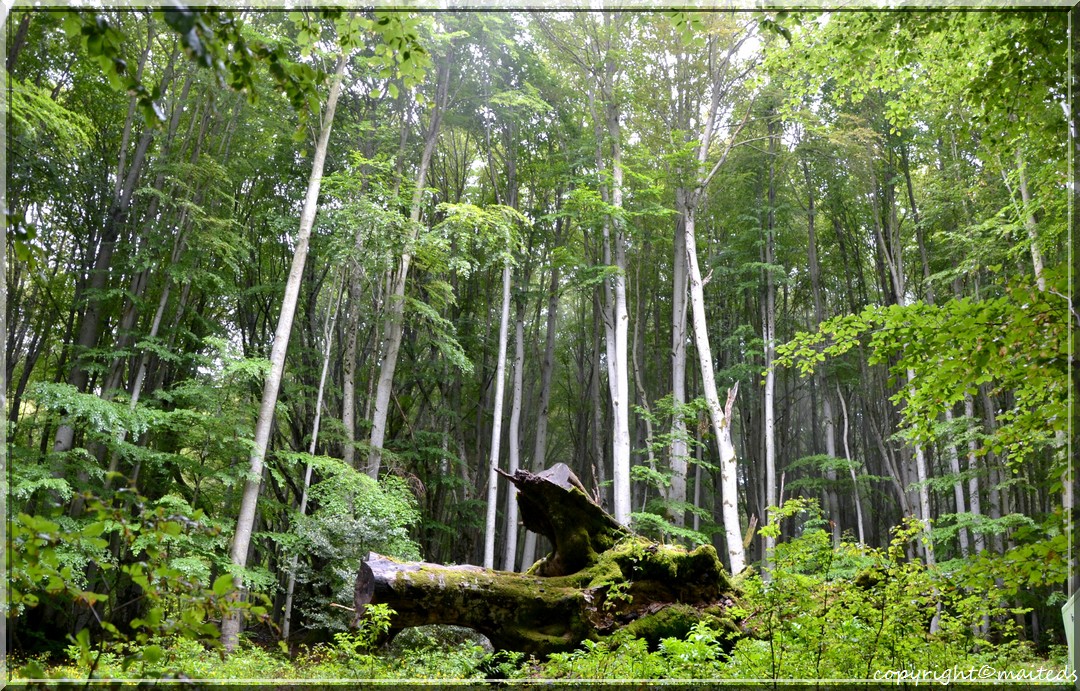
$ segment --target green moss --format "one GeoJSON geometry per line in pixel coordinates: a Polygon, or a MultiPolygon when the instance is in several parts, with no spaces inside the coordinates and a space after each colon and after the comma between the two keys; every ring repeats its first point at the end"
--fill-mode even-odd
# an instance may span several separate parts
{"type": "Polygon", "coordinates": [[[588,574],[590,579],[586,587],[593,588],[598,588],[612,585],[625,581],[620,565],[613,559],[604,557],[598,563],[588,570],[588,574]]]}
{"type": "Polygon", "coordinates": [[[659,545],[639,536],[626,536],[598,556],[589,566],[569,575],[544,577],[534,573],[516,574],[463,568],[428,566],[398,575],[395,587],[403,597],[409,588],[403,581],[433,584],[410,599],[412,616],[424,619],[429,612],[457,612],[457,623],[486,631],[496,646],[539,653],[568,650],[584,639],[617,641],[626,635],[643,639],[653,646],[668,637],[684,637],[697,622],[704,621],[712,628],[739,636],[740,630],[731,610],[732,584],[711,545],[689,551],[679,545],[659,545]]]}
{"type": "Polygon", "coordinates": [[[730,577],[730,586],[733,592],[740,595],[745,591],[744,584],[753,577],[755,576],[756,571],[752,565],[746,567],[743,571],[730,577]]]}
{"type": "Polygon", "coordinates": [[[685,550],[680,547],[658,545],[642,537],[634,536],[620,541],[602,556],[602,561],[609,560],[617,564],[624,579],[635,580],[666,580],[674,578],[678,571],[677,560],[685,555],[685,550]]]}
{"type": "Polygon", "coordinates": [[[643,616],[624,627],[622,636],[630,636],[646,640],[651,648],[655,648],[664,638],[674,637],[681,638],[685,637],[696,623],[704,617],[711,618],[690,605],[677,603],[668,606],[654,613],[643,616]]]}

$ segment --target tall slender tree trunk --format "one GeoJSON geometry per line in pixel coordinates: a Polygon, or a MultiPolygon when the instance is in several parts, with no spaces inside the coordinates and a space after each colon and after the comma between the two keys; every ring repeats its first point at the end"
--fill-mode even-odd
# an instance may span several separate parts
{"type": "MultiPolygon", "coordinates": [[[[772,521],[771,511],[768,507],[778,506],[775,416],[775,372],[773,367],[776,335],[775,319],[776,315],[776,291],[772,268],[775,261],[775,236],[774,232],[776,192],[775,163],[778,141],[776,130],[777,122],[773,113],[766,113],[769,138],[769,163],[765,236],[763,247],[763,278],[765,282],[765,293],[762,310],[765,374],[763,396],[763,414],[765,465],[765,496],[766,524],[772,521]]],[[[771,556],[776,544],[776,538],[769,536],[764,540],[764,556],[766,569],[771,568],[771,556]]]]}
{"type": "MultiPolygon", "coordinates": [[[[380,471],[395,370],[404,330],[405,288],[412,257],[412,248],[405,248],[393,277],[392,289],[388,297],[384,330],[386,342],[376,387],[367,472],[373,478],[377,478],[380,471]]],[[[437,75],[436,95],[428,126],[424,136],[424,145],[418,169],[411,203],[410,218],[418,234],[424,189],[428,171],[435,149],[442,119],[449,97],[449,79],[453,58],[452,48],[440,63],[437,75]]],[[[418,235],[413,235],[414,243],[418,235]]]]}
{"type": "MultiPolygon", "coordinates": [[[[816,233],[816,200],[814,194],[813,182],[808,163],[804,159],[801,164],[807,188],[808,260],[814,311],[814,319],[813,326],[815,330],[825,318],[825,308],[821,285],[821,276],[816,233]]],[[[826,383],[824,373],[819,370],[815,372],[816,387],[822,397],[822,426],[824,430],[825,454],[831,458],[837,457],[835,433],[835,416],[832,403],[832,396],[826,383]]],[[[834,545],[839,544],[842,531],[839,512],[839,500],[836,489],[836,470],[830,467],[825,472],[828,485],[826,492],[828,514],[832,529],[834,545]]],[[[854,484],[853,490],[858,513],[858,485],[854,484]]],[[[862,541],[862,533],[860,529],[860,541],[862,541]]],[[[860,514],[858,520],[863,520],[860,514]]]]}
{"type": "Polygon", "coordinates": [[[606,459],[603,440],[605,432],[604,408],[601,390],[601,351],[603,310],[597,292],[593,292],[593,345],[589,387],[592,404],[591,408],[592,418],[592,433],[590,437],[594,459],[591,471],[594,481],[595,492],[600,499],[599,503],[606,509],[611,505],[608,500],[609,492],[606,480],[606,459]]]}
{"type": "Polygon", "coordinates": [[[684,502],[686,498],[688,459],[688,435],[682,409],[686,402],[686,368],[688,328],[687,301],[688,280],[685,218],[681,215],[676,218],[674,242],[672,305],[672,344],[671,349],[672,383],[672,401],[675,412],[672,421],[672,441],[670,447],[670,465],[672,473],[671,483],[667,497],[671,502],[684,502]]]}
{"type": "Polygon", "coordinates": [[[1047,291],[1044,272],[1044,263],[1038,240],[1038,223],[1034,212],[1031,207],[1032,199],[1027,179],[1026,166],[1022,153],[1018,147],[1015,154],[1017,164],[1022,205],[1023,220],[1029,236],[1031,258],[1038,289],[1043,292],[1047,291]]]}
{"type": "MultiPolygon", "coordinates": [[[[954,489],[954,495],[955,509],[957,513],[963,513],[967,511],[965,491],[962,478],[958,450],[956,444],[950,441],[946,445],[945,450],[951,472],[956,479],[953,485],[954,489]]],[[[961,557],[967,558],[969,552],[968,533],[964,528],[957,532],[961,557]]],[[[954,415],[950,405],[945,411],[944,415],[946,423],[951,431],[954,415]]]]}
{"type": "MultiPolygon", "coordinates": [[[[361,310],[361,284],[363,276],[363,268],[354,256],[349,262],[350,269],[347,308],[347,318],[345,322],[345,345],[342,355],[342,422],[345,436],[343,448],[343,461],[351,467],[356,467],[355,435],[356,431],[356,377],[359,321],[361,310]]],[[[357,233],[354,243],[354,252],[359,253],[362,249],[361,233],[357,233]]]]}
{"type": "MultiPolygon", "coordinates": [[[[651,411],[646,390],[644,385],[643,328],[647,306],[643,304],[641,293],[640,269],[635,272],[635,302],[636,308],[630,349],[633,381],[639,405],[644,412],[639,418],[643,423],[644,438],[639,436],[639,443],[646,453],[648,466],[651,470],[656,471],[655,453],[650,442],[654,434],[651,411]]],[[[675,510],[672,519],[675,524],[681,526],[685,524],[685,511],[680,508],[675,510]]],[[[639,504],[643,512],[648,496],[647,487],[640,487],[639,504]]],[[[682,495],[685,499],[685,470],[684,472],[682,495]]],[[[643,253],[648,255],[648,241],[646,241],[643,253]]]]}
{"type": "MultiPolygon", "coordinates": [[[[268,444],[294,316],[308,250],[310,236],[316,215],[324,165],[336,107],[345,69],[346,57],[343,53],[338,58],[315,150],[299,226],[293,249],[293,258],[283,298],[270,357],[270,370],[265,381],[252,449],[235,532],[231,543],[230,558],[234,568],[235,597],[239,599],[253,530],[264,460],[268,444]]],[[[241,621],[238,611],[223,618],[221,625],[221,639],[226,652],[231,652],[237,644],[241,621]]]]}
{"type": "MultiPolygon", "coordinates": [[[[964,412],[969,430],[968,449],[966,461],[969,475],[968,484],[967,504],[972,514],[981,515],[981,502],[979,482],[980,473],[977,454],[979,446],[974,434],[975,418],[975,408],[974,397],[968,392],[964,397],[964,412]]],[[[973,530],[971,537],[971,543],[976,554],[982,551],[985,547],[985,540],[982,532],[973,530]]]]}
{"type": "MultiPolygon", "coordinates": [[[[614,13],[606,11],[602,13],[603,35],[591,18],[574,24],[584,35],[584,47],[578,52],[576,41],[573,46],[542,20],[539,24],[541,31],[582,70],[586,83],[586,93],[596,141],[595,156],[601,199],[613,209],[603,222],[603,262],[618,269],[604,284],[604,334],[611,410],[612,485],[613,513],[617,521],[624,525],[629,524],[631,508],[629,408],[630,392],[628,357],[628,326],[624,221],[621,212],[623,204],[623,172],[619,105],[616,100],[616,82],[621,71],[616,64],[614,45],[622,24],[614,13]],[[604,155],[610,156],[610,185],[603,181],[609,172],[604,155]]],[[[603,471],[601,460],[595,470],[598,480],[603,471]]]]}
{"type": "Polygon", "coordinates": [[[920,217],[914,194],[914,189],[911,178],[907,145],[901,141],[900,147],[901,159],[909,204],[914,222],[921,266],[922,270],[923,290],[927,303],[934,304],[935,294],[930,280],[931,274],[928,257],[926,235],[922,226],[920,217]]]}
{"type": "MultiPolygon", "coordinates": [[[[629,411],[630,395],[628,360],[628,320],[626,285],[626,263],[622,211],[624,170],[622,165],[620,113],[614,98],[615,63],[611,55],[609,34],[609,43],[604,62],[604,72],[598,80],[611,165],[611,189],[601,184],[601,194],[614,210],[604,221],[603,257],[606,265],[615,267],[616,273],[604,283],[604,324],[609,388],[612,404],[612,481],[613,515],[620,524],[629,525],[631,512],[629,411]]],[[[593,103],[593,115],[597,131],[597,164],[601,173],[605,169],[601,145],[602,140],[600,116],[593,103]]],[[[611,12],[604,12],[604,27],[611,32],[611,12]]]]}
{"type": "MultiPolygon", "coordinates": [[[[508,472],[512,477],[520,465],[520,436],[523,384],[524,348],[524,301],[518,307],[515,323],[515,351],[513,367],[513,385],[510,420],[508,434],[508,472]]],[[[506,533],[506,544],[504,564],[504,571],[516,571],[518,527],[518,504],[516,500],[516,491],[513,486],[508,486],[507,496],[506,533]]]]}
{"type": "Polygon", "coordinates": [[[501,446],[502,416],[505,385],[506,353],[507,349],[510,306],[511,268],[510,259],[505,259],[502,274],[502,299],[493,409],[493,414],[487,488],[487,502],[483,564],[484,568],[494,568],[497,509],[498,471],[501,446]]]}
{"type": "MultiPolygon", "coordinates": [[[[716,38],[710,36],[707,47],[713,72],[707,76],[712,83],[712,93],[695,147],[692,183],[675,188],[675,209],[682,221],[685,238],[687,276],[692,319],[702,387],[719,453],[721,486],[721,510],[729,566],[733,574],[744,570],[746,559],[740,520],[736,455],[731,435],[730,414],[736,388],[729,392],[727,409],[721,406],[717,391],[707,327],[704,298],[704,284],[697,257],[696,232],[696,212],[711,181],[727,159],[750,115],[749,107],[740,122],[729,128],[727,142],[721,154],[711,167],[707,165],[715,138],[721,104],[731,85],[722,83],[732,57],[742,42],[729,44],[726,55],[719,55],[716,38]]],[[[680,292],[677,284],[674,292],[680,292]]]]}
{"type": "Polygon", "coordinates": [[[745,569],[745,557],[738,505],[738,486],[736,457],[731,435],[730,421],[718,397],[708,334],[704,300],[704,288],[697,258],[694,209],[690,208],[684,211],[690,294],[696,348],[698,352],[702,386],[719,452],[720,464],[722,513],[729,567],[733,575],[745,569]]]}
{"type": "MultiPolygon", "coordinates": [[[[132,201],[136,184],[153,137],[150,131],[140,137],[132,163],[119,195],[114,201],[109,211],[87,288],[83,293],[87,298],[87,305],[81,320],[72,360],[72,365],[68,378],[68,384],[81,391],[85,390],[89,380],[88,364],[84,357],[84,352],[96,346],[101,334],[102,301],[100,296],[108,282],[113,254],[132,201]]],[[[53,452],[63,452],[71,449],[74,441],[74,428],[65,421],[57,430],[53,446],[53,452]]]]}
{"type": "Polygon", "coordinates": [[[849,418],[846,403],[838,384],[837,387],[837,395],[841,408],[843,420],[843,430],[842,434],[845,456],[854,489],[853,494],[855,503],[857,527],[860,546],[866,546],[866,535],[860,495],[858,487],[858,480],[848,441],[849,418]]]}

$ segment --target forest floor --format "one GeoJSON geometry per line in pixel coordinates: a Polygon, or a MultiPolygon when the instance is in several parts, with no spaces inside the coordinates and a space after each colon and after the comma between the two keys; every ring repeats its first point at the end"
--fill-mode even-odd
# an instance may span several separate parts
{"type": "Polygon", "coordinates": [[[839,674],[839,669],[812,669],[816,651],[793,646],[780,650],[763,640],[743,641],[727,654],[723,642],[699,629],[682,639],[666,639],[656,650],[650,651],[641,639],[624,639],[616,650],[611,644],[587,642],[574,652],[553,655],[543,661],[518,653],[494,652],[485,638],[455,627],[424,627],[403,632],[394,642],[369,654],[353,634],[337,634],[333,643],[297,646],[291,655],[279,648],[246,642],[226,657],[193,640],[179,639],[167,643],[151,656],[145,655],[146,646],[84,652],[72,644],[63,657],[9,658],[10,681],[112,679],[240,680],[247,682],[301,680],[305,682],[403,679],[432,682],[498,680],[533,682],[540,680],[856,680],[943,684],[966,681],[1032,683],[1042,688],[1074,685],[1076,672],[1066,665],[1067,651],[1058,645],[1039,655],[1029,644],[1011,642],[947,660],[936,660],[933,649],[908,651],[927,660],[925,669],[906,663],[895,667],[885,658],[857,677],[839,674]]]}

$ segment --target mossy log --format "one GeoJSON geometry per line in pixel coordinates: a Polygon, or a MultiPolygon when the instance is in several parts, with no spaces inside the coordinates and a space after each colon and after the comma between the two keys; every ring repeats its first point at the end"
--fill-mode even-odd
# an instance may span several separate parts
{"type": "Polygon", "coordinates": [[[711,545],[688,551],[680,546],[658,545],[622,527],[589,497],[567,466],[559,464],[537,475],[521,469],[509,478],[517,488],[524,526],[549,538],[555,549],[525,573],[504,572],[466,565],[447,566],[422,562],[399,562],[372,552],[357,574],[354,605],[359,619],[368,603],[386,603],[393,609],[392,632],[412,626],[448,624],[470,627],[487,636],[496,648],[543,655],[572,649],[585,639],[601,640],[623,629],[654,644],[664,637],[683,635],[699,620],[740,635],[740,624],[729,612],[739,598],[711,545]]]}

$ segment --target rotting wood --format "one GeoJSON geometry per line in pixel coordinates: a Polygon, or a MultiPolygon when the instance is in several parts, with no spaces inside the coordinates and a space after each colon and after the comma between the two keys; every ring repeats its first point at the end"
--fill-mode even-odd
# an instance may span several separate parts
{"type": "Polygon", "coordinates": [[[739,621],[729,612],[740,599],[711,545],[689,551],[680,546],[657,544],[629,531],[589,498],[578,478],[563,464],[557,464],[536,475],[522,468],[507,478],[517,487],[521,518],[526,527],[549,538],[555,549],[525,573],[504,572],[470,565],[442,565],[423,562],[400,562],[372,552],[358,570],[355,591],[356,626],[368,604],[385,603],[393,609],[391,636],[405,627],[447,623],[471,628],[487,636],[495,648],[543,655],[572,649],[584,640],[600,640],[623,630],[655,644],[665,637],[684,635],[699,620],[732,633],[731,640],[744,633],[739,621]]]}

